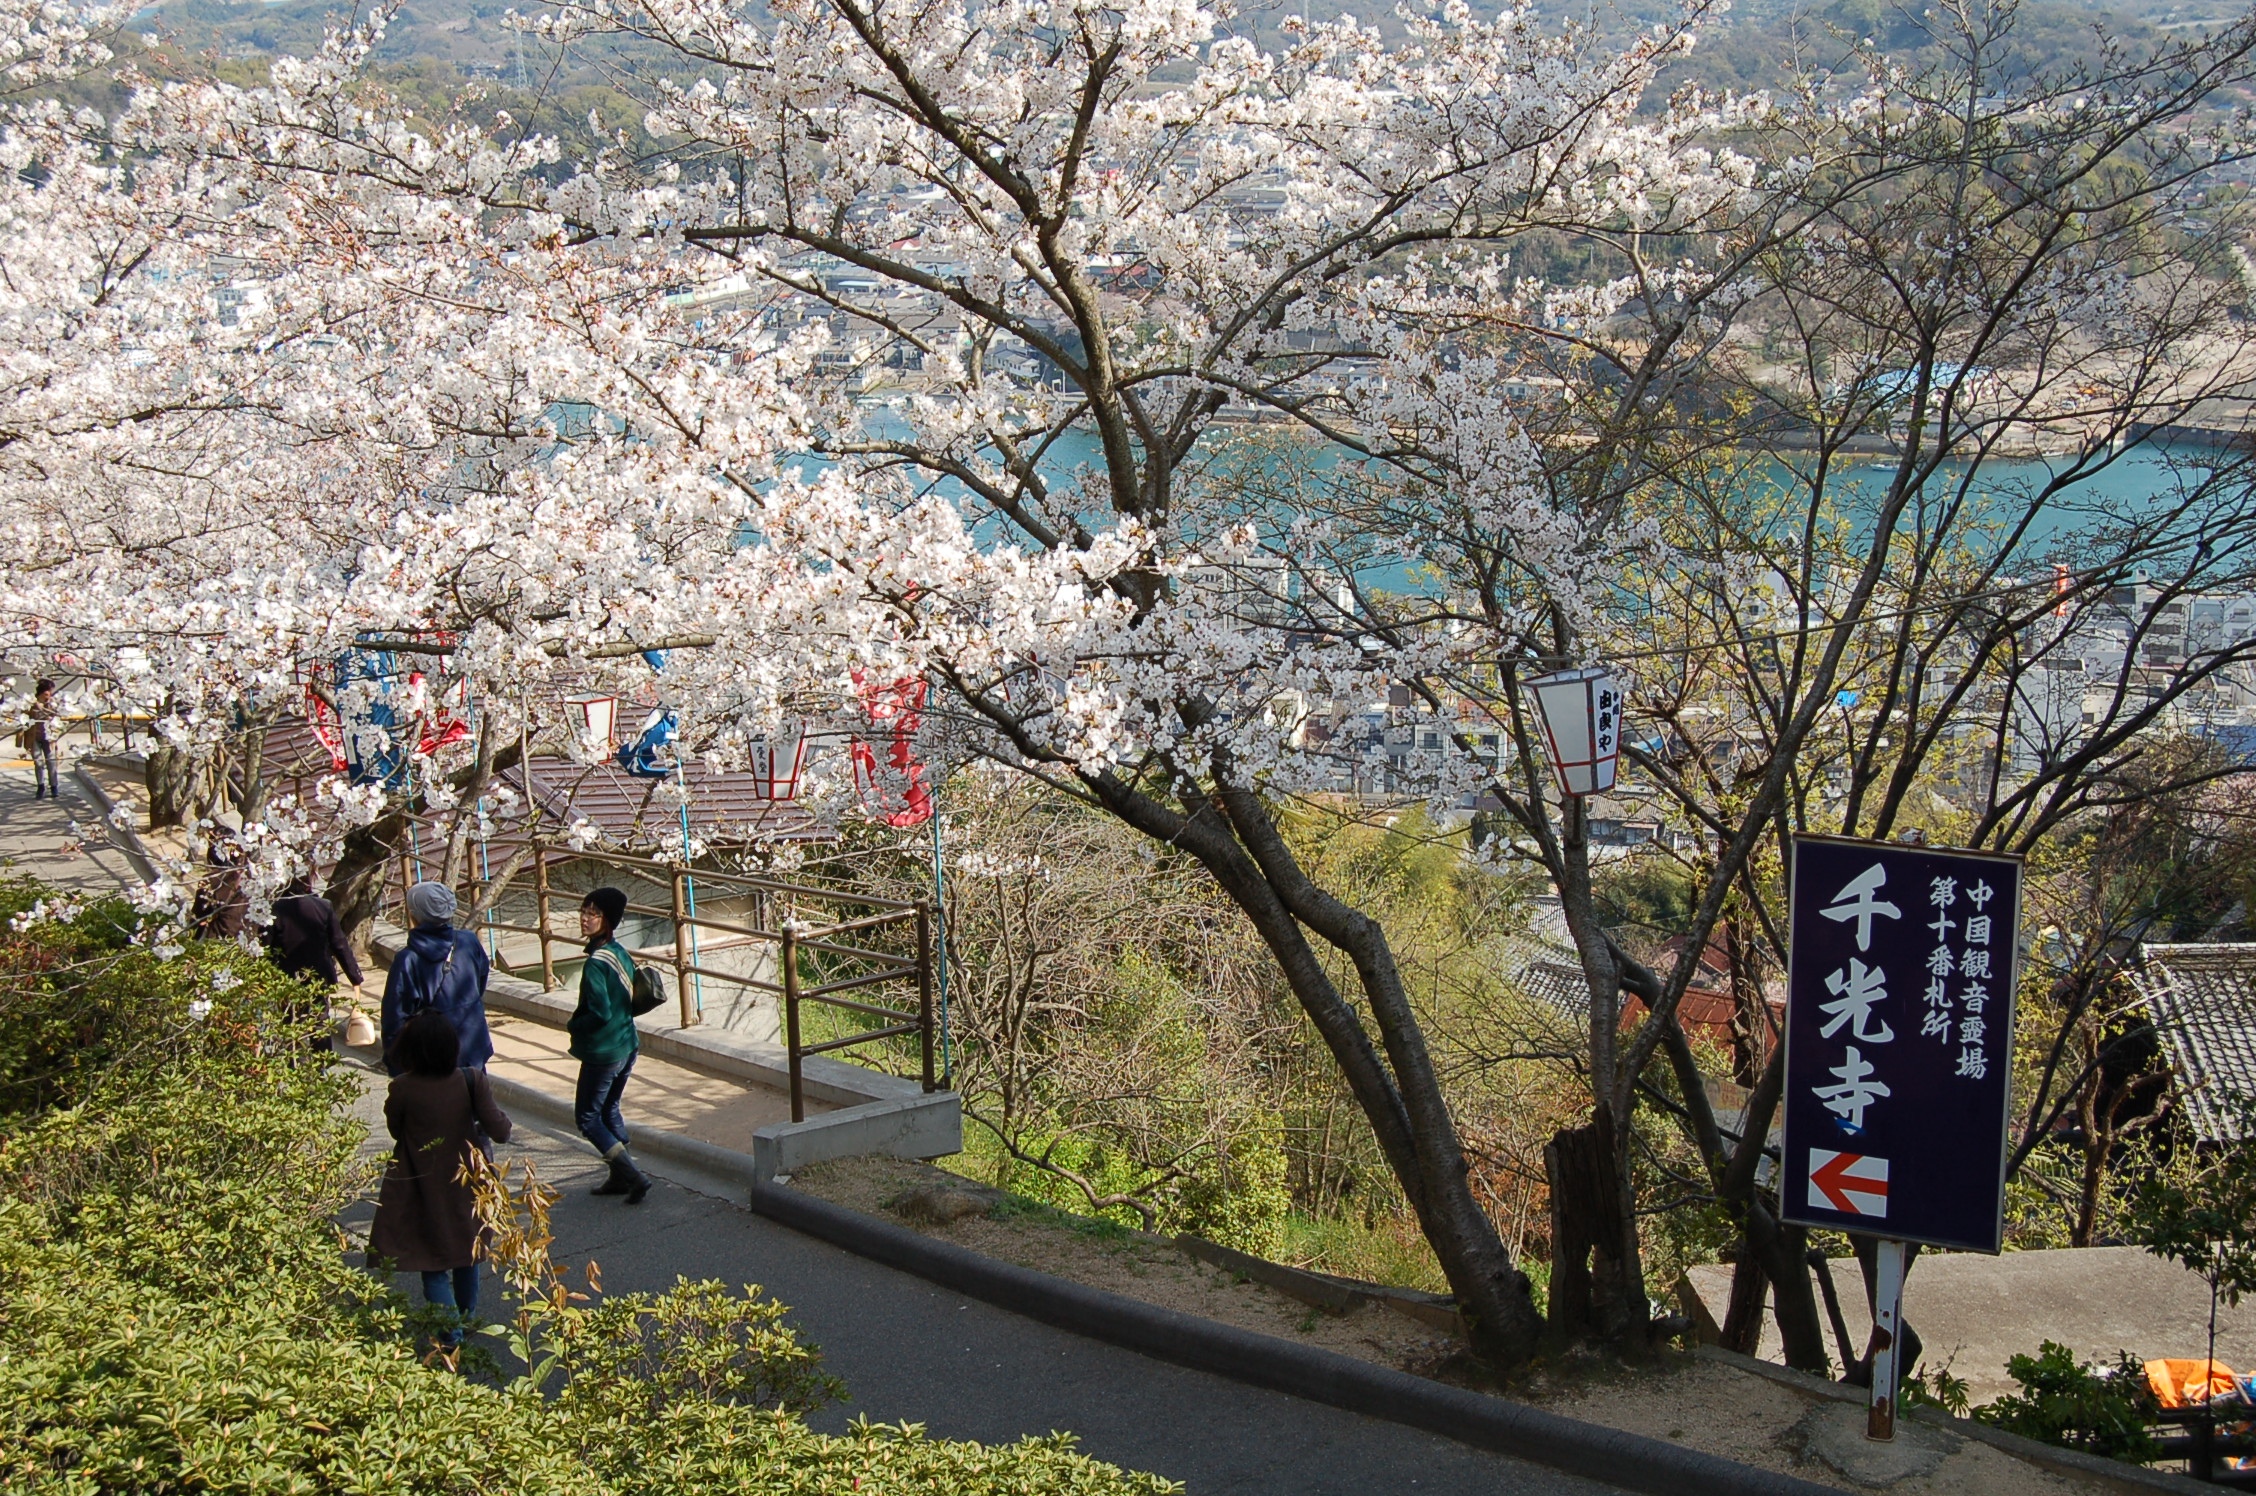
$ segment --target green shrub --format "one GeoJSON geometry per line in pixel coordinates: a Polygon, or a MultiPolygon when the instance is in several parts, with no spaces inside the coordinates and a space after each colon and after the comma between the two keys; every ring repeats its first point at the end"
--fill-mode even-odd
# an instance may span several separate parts
{"type": "Polygon", "coordinates": [[[2023,1389],[1976,1410],[1974,1417],[1992,1426],[2046,1443],[2133,1462],[2155,1459],[2159,1446],[2148,1429],[2159,1410],[2138,1358],[2120,1352],[2114,1365],[2104,1368],[2080,1362],[2069,1347],[2047,1340],[2036,1356],[2016,1355],[2009,1359],[2006,1372],[2023,1389]]]}
{"type": "Polygon", "coordinates": [[[425,1496],[678,1496],[687,1493],[865,1492],[867,1496],[1143,1496],[1175,1488],[1083,1457],[1061,1436],[998,1447],[927,1440],[919,1429],[858,1426],[844,1436],[817,1435],[795,1416],[841,1391],[771,1301],[709,1283],[582,1303],[548,1264],[545,1218],[527,1222],[520,1245],[537,1249],[553,1294],[517,1316],[537,1370],[505,1383],[462,1376],[416,1342],[417,1313],[388,1287],[348,1264],[334,1216],[369,1184],[360,1128],[344,1111],[356,1084],[309,1055],[306,992],[235,946],[197,945],[169,954],[134,946],[123,905],[18,921],[42,896],[32,885],[0,884],[0,1484],[28,1496],[402,1492],[425,1496]]]}

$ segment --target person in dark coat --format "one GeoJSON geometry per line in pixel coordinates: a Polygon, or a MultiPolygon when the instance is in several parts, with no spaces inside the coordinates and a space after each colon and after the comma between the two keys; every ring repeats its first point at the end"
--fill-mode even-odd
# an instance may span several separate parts
{"type": "Polygon", "coordinates": [[[342,931],[333,904],[313,893],[310,879],[302,874],[291,882],[282,898],[276,900],[264,940],[273,963],[289,976],[317,979],[333,986],[342,972],[351,985],[358,988],[364,981],[364,973],[342,931]]]}
{"type": "Polygon", "coordinates": [[[400,1067],[391,1057],[391,1048],[405,1021],[417,1012],[433,1008],[446,1016],[460,1040],[459,1066],[483,1071],[494,1052],[483,1002],[489,975],[489,959],[476,934],[452,927],[457,901],[452,891],[442,884],[425,881],[410,887],[405,901],[414,925],[405,949],[391,963],[382,1000],[380,1035],[390,1073],[400,1074],[400,1067]]]}
{"type": "Polygon", "coordinates": [[[248,921],[248,899],[244,889],[242,822],[234,812],[221,810],[212,815],[213,828],[207,847],[207,870],[197,889],[190,914],[200,938],[208,940],[233,940],[241,935],[248,921]]]}
{"type": "MultiPolygon", "coordinates": [[[[286,893],[272,905],[272,916],[263,937],[269,960],[288,976],[319,983],[323,991],[314,1011],[303,1011],[294,1002],[291,1010],[313,1029],[327,1020],[329,997],[338,980],[341,967],[357,993],[364,979],[362,969],[344,936],[332,904],[312,893],[310,879],[302,874],[290,883],[286,893]]],[[[326,1035],[310,1039],[311,1048],[321,1052],[330,1046],[326,1035]]]]}
{"type": "Polygon", "coordinates": [[[581,972],[578,1006],[567,1024],[570,1054],[581,1061],[575,1096],[575,1120],[578,1128],[610,1166],[607,1179],[591,1191],[598,1195],[625,1195],[627,1204],[640,1204],[652,1186],[632,1157],[620,1103],[640,1045],[631,1004],[635,965],[615,933],[628,905],[624,892],[616,888],[600,887],[587,894],[579,914],[588,955],[581,972]]]}
{"type": "Polygon", "coordinates": [[[396,1145],[382,1183],[368,1247],[369,1258],[420,1274],[427,1303],[454,1311],[455,1327],[440,1338],[448,1345],[459,1344],[462,1324],[473,1316],[479,1299],[478,1261],[488,1234],[476,1219],[473,1189],[463,1177],[482,1126],[485,1140],[505,1143],[512,1134],[511,1120],[496,1104],[484,1071],[457,1067],[458,1035],[442,1012],[427,1008],[404,1023],[393,1051],[403,1068],[389,1086],[384,1116],[396,1145]]]}

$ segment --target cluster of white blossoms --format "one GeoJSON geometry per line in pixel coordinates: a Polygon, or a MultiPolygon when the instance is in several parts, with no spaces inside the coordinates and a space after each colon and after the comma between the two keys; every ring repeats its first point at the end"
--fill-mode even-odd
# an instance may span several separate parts
{"type": "MultiPolygon", "coordinates": [[[[0,129],[0,646],[65,667],[191,742],[304,709],[309,680],[354,647],[399,650],[508,738],[571,746],[575,691],[651,697],[650,652],[687,753],[735,766],[785,721],[865,727],[873,689],[929,681],[917,752],[1085,776],[1148,768],[1195,777],[1223,754],[1245,775],[1306,775],[1288,703],[1369,701],[1389,679],[1449,672],[1510,632],[1381,627],[1333,561],[1296,550],[1296,514],[1238,514],[1203,476],[1218,415],[1252,411],[1338,445],[1390,482],[1437,486],[1527,557],[1530,608],[1578,618],[1624,540],[1548,499],[1500,362],[1474,345],[1481,318],[1547,315],[1503,247],[1522,228],[1597,223],[1657,232],[1730,215],[1755,173],[1712,142],[1755,106],[1697,101],[1640,116],[1644,88],[1698,17],[1616,52],[1452,3],[1393,44],[1351,22],[1299,27],[1276,54],[1229,33],[1227,13],[1181,0],[936,0],[870,9],[846,0],[590,0],[529,24],[557,39],[626,30],[676,49],[682,65],[649,103],[669,164],[581,160],[515,128],[421,130],[386,108],[362,69],[381,22],[275,68],[265,87],[144,83],[114,118],[19,98],[0,129]],[[1256,617],[1195,577],[1256,562],[1295,573],[1285,612],[1256,617]],[[850,366],[889,347],[918,377],[878,392],[850,366]]],[[[86,25],[36,0],[3,0],[0,66],[51,70],[88,65],[86,25]]],[[[378,813],[366,790],[331,799],[349,822],[378,813]]]]}

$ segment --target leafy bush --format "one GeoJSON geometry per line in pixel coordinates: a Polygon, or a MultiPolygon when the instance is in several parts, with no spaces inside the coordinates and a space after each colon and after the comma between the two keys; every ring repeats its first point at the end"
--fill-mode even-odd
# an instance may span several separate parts
{"type": "Polygon", "coordinates": [[[2069,1347],[2047,1340],[2036,1356],[2016,1355],[2007,1362],[2007,1373],[2023,1389],[1976,1410],[1974,1416],[1989,1425],[2046,1443],[2133,1462],[2155,1459],[2159,1446],[2147,1428],[2159,1411],[2140,1362],[2128,1353],[2119,1353],[2114,1365],[2104,1368],[2080,1362],[2069,1347]]]}
{"type": "Polygon", "coordinates": [[[1173,1488],[1079,1456],[1064,1435],[999,1448],[929,1440],[915,1427],[858,1426],[842,1437],[815,1434],[795,1414],[840,1392],[771,1300],[686,1282],[667,1293],[592,1300],[568,1291],[547,1256],[546,1216],[523,1208],[539,1187],[528,1177],[514,1199],[518,1276],[541,1290],[516,1323],[532,1370],[506,1383],[468,1378],[417,1346],[415,1312],[385,1285],[348,1265],[334,1215],[370,1183],[359,1126],[344,1113],[355,1083],[309,1055],[306,992],[235,946],[199,945],[168,953],[136,946],[124,906],[35,910],[41,890],[0,883],[0,1374],[0,1491],[78,1495],[196,1492],[226,1496],[401,1490],[429,1496],[670,1496],[698,1492],[860,1492],[872,1496],[1131,1496],[1173,1488]]]}

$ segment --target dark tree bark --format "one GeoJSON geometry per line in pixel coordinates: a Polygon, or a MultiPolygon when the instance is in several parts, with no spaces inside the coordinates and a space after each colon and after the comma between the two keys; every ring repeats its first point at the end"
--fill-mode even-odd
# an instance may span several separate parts
{"type": "Polygon", "coordinates": [[[180,825],[205,813],[212,801],[210,761],[192,749],[176,746],[152,735],[154,744],[145,759],[144,780],[149,798],[151,830],[180,825]]]}
{"type": "Polygon", "coordinates": [[[1077,776],[1081,791],[1133,827],[1196,858],[1253,924],[1299,1003],[1337,1062],[1469,1321],[1477,1350],[1502,1364],[1522,1363],[1540,1347],[1543,1329],[1530,1284],[1472,1191],[1466,1154],[1383,929],[1377,921],[1316,886],[1294,858],[1265,803],[1222,764],[1213,771],[1214,794],[1176,809],[1111,772],[1077,776]],[[1348,957],[1378,1041],[1320,960],[1310,936],[1348,957]]]}
{"type": "Polygon", "coordinates": [[[1598,1338],[1618,1341],[1643,1328],[1651,1317],[1641,1292],[1634,1303],[1622,1300],[1619,1244],[1629,1226],[1621,1217],[1623,1191],[1617,1167],[1618,1148],[1610,1112],[1601,1105],[1591,1124],[1558,1132],[1544,1152],[1550,1192],[1553,1241],[1548,1323],[1553,1334],[1565,1339],[1598,1338]]]}
{"type": "MultiPolygon", "coordinates": [[[[384,878],[411,821],[425,810],[425,797],[416,793],[370,823],[349,831],[323,894],[336,910],[341,927],[349,938],[382,908],[384,878]]],[[[513,742],[496,750],[489,736],[482,739],[476,760],[449,776],[450,787],[458,793],[476,793],[494,775],[514,767],[523,758],[523,742],[513,742]]]]}
{"type": "Polygon", "coordinates": [[[1756,1355],[1760,1345],[1767,1277],[1763,1270],[1759,1254],[1743,1233],[1735,1259],[1729,1300],[1720,1333],[1720,1343],[1724,1349],[1747,1355],[1756,1355]]]}

